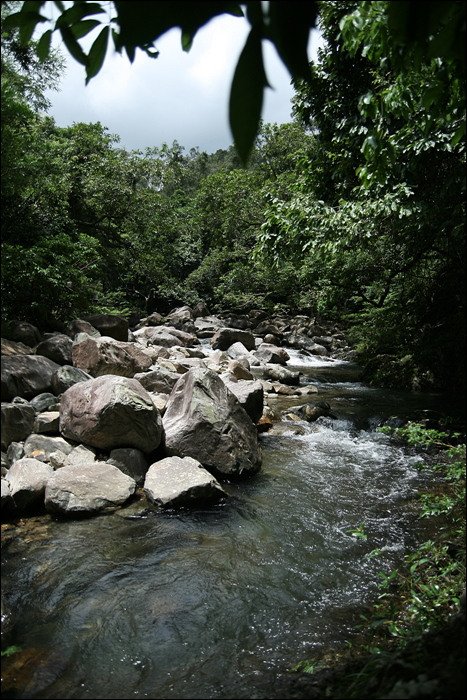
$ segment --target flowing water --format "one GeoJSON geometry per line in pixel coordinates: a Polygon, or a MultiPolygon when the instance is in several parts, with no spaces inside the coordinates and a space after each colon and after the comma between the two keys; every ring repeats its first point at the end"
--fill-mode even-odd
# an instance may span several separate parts
{"type": "MultiPolygon", "coordinates": [[[[237,698],[270,697],[278,677],[304,658],[310,658],[352,639],[359,614],[376,598],[380,571],[388,573],[403,557],[405,549],[424,538],[411,503],[423,479],[413,464],[417,461],[374,430],[377,424],[390,415],[409,413],[422,408],[440,408],[439,398],[372,389],[358,383],[358,368],[350,363],[302,356],[295,352],[288,365],[303,372],[302,382],[318,385],[319,392],[305,400],[328,400],[336,418],[322,418],[316,423],[283,421],[262,437],[263,471],[246,482],[225,485],[230,497],[212,508],[152,513],[131,508],[113,514],[82,521],[61,521],[43,515],[6,546],[3,553],[3,593],[10,627],[9,640],[23,649],[8,660],[4,697],[57,698],[237,698]],[[364,541],[348,532],[363,524],[369,539],[364,541]],[[384,557],[367,557],[374,548],[384,548],[384,557]]],[[[303,398],[276,398],[278,409],[304,402],[303,398]]]]}

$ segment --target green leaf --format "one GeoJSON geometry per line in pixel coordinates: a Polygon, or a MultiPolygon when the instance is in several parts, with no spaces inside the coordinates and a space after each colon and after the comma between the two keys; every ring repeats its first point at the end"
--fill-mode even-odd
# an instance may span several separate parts
{"type": "Polygon", "coordinates": [[[105,11],[99,3],[77,2],[69,9],[65,10],[56,21],[55,28],[59,28],[72,25],[77,23],[84,17],[95,14],[105,13],[105,11]]]}
{"type": "Polygon", "coordinates": [[[97,20],[85,20],[77,23],[71,26],[70,28],[75,38],[78,39],[86,35],[95,28],[101,24],[101,22],[97,20]]]}
{"type": "MultiPolygon", "coordinates": [[[[49,21],[47,18],[34,11],[33,12],[29,6],[27,10],[14,13],[5,18],[3,25],[4,29],[8,29],[19,28],[19,35],[22,46],[24,46],[31,38],[38,23],[49,21]]],[[[38,10],[42,3],[37,3],[31,2],[27,5],[36,6],[38,10]]],[[[26,3],[23,6],[24,9],[26,3]]]]}
{"type": "Polygon", "coordinates": [[[318,12],[318,2],[294,2],[289,0],[288,2],[275,2],[269,3],[269,26],[266,27],[265,34],[274,44],[282,60],[287,67],[292,77],[310,81],[311,75],[307,51],[307,46],[310,29],[316,26],[316,20],[318,12]]]}
{"type": "Polygon", "coordinates": [[[147,2],[136,0],[130,2],[116,0],[115,5],[117,12],[117,22],[120,26],[120,32],[117,36],[116,50],[120,51],[124,47],[131,61],[133,60],[136,47],[144,48],[151,45],[163,34],[173,27],[182,27],[182,46],[184,50],[188,50],[198,29],[214,17],[225,13],[237,16],[244,16],[240,3],[232,2],[189,2],[169,1],[147,2]]]}
{"type": "Polygon", "coordinates": [[[465,120],[464,120],[456,131],[451,141],[451,147],[453,147],[457,145],[457,144],[465,134],[466,130],[466,124],[465,120]]]}
{"type": "Polygon", "coordinates": [[[41,37],[36,47],[36,52],[41,62],[45,61],[49,53],[52,31],[53,30],[47,30],[41,37]]]}
{"type": "Polygon", "coordinates": [[[84,65],[88,64],[87,63],[87,57],[79,44],[76,40],[70,28],[68,27],[61,27],[60,30],[63,40],[67,48],[70,53],[78,62],[84,65]]]}
{"type": "Polygon", "coordinates": [[[103,28],[94,42],[89,52],[86,68],[86,86],[92,78],[98,73],[102,66],[105,57],[109,32],[109,26],[103,28]]]}
{"type": "Polygon", "coordinates": [[[237,64],[231,88],[229,111],[230,124],[235,143],[241,160],[245,164],[251,151],[257,132],[262,109],[263,90],[268,84],[264,68],[262,55],[261,34],[257,28],[253,27],[248,37],[237,64]]]}

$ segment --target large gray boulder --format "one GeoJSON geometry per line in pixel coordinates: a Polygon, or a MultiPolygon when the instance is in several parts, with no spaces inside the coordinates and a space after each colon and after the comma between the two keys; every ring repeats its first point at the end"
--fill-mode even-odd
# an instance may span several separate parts
{"type": "Polygon", "coordinates": [[[259,471],[261,464],[261,452],[258,445],[256,429],[249,416],[216,373],[208,369],[195,368],[190,370],[179,379],[170,396],[163,419],[167,454],[181,457],[190,456],[197,460],[213,474],[228,478],[247,477],[259,471]]]}
{"type": "Polygon", "coordinates": [[[87,336],[83,341],[73,344],[73,364],[93,377],[108,375],[114,375],[131,378],[137,373],[146,371],[151,365],[151,358],[133,343],[119,342],[109,337],[92,338],[87,336]]]}
{"type": "Polygon", "coordinates": [[[210,314],[209,310],[205,303],[201,301],[196,304],[196,305],[193,310],[193,319],[196,319],[202,317],[209,316],[210,314]]]}
{"type": "Polygon", "coordinates": [[[48,481],[45,491],[45,507],[50,512],[66,516],[78,516],[93,515],[98,513],[106,508],[120,505],[127,501],[134,493],[136,489],[136,483],[132,478],[123,473],[115,466],[102,462],[80,464],[73,466],[66,466],[55,472],[48,481]]]}
{"type": "Polygon", "coordinates": [[[54,372],[59,368],[58,364],[45,357],[31,354],[27,355],[2,356],[1,361],[1,401],[10,401],[16,396],[30,399],[39,394],[51,391],[51,378],[54,372]]]}
{"type": "Polygon", "coordinates": [[[32,433],[34,425],[35,413],[34,408],[28,403],[15,404],[3,402],[1,404],[1,450],[6,452],[10,443],[23,441],[32,433]]]}
{"type": "Polygon", "coordinates": [[[152,464],[147,472],[144,484],[144,491],[146,496],[151,502],[164,507],[173,507],[191,505],[204,501],[218,500],[226,494],[217,480],[197,461],[189,457],[180,458],[176,456],[172,456],[152,464]]]}
{"type": "Polygon", "coordinates": [[[118,341],[126,342],[128,339],[129,324],[127,319],[119,315],[103,313],[98,315],[88,316],[83,319],[92,325],[91,326],[99,331],[102,336],[107,336],[113,338],[118,341]]]}
{"type": "Polygon", "coordinates": [[[11,497],[13,501],[14,506],[18,511],[22,511],[42,501],[46,486],[54,471],[51,466],[33,458],[23,458],[13,463],[4,479],[8,482],[11,497]]]}
{"type": "Polygon", "coordinates": [[[68,335],[62,334],[55,334],[38,344],[35,350],[36,355],[47,357],[60,365],[70,365],[72,362],[72,354],[73,342],[68,335]]]}
{"type": "Polygon", "coordinates": [[[253,334],[249,331],[233,328],[220,328],[214,335],[210,341],[213,349],[227,350],[232,344],[239,342],[243,344],[248,351],[254,350],[255,346],[255,339],[253,334]]]}
{"type": "Polygon", "coordinates": [[[30,402],[33,407],[36,414],[38,414],[49,410],[53,410],[59,401],[56,395],[55,395],[50,392],[44,392],[34,397],[30,402]]]}
{"type": "Polygon", "coordinates": [[[284,336],[281,330],[277,324],[264,320],[257,325],[255,329],[255,334],[259,336],[272,335],[280,340],[284,336]]]}
{"type": "Polygon", "coordinates": [[[107,375],[86,382],[75,384],[62,395],[60,414],[60,432],[67,438],[105,450],[109,450],[120,447],[134,447],[146,453],[152,452],[160,443],[162,435],[162,422],[160,414],[148,393],[137,380],[107,375]]]}

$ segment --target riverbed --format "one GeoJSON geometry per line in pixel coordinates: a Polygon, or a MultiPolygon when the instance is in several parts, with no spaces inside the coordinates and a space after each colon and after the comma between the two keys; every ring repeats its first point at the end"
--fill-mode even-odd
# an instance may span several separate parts
{"type": "MultiPolygon", "coordinates": [[[[420,395],[370,388],[359,382],[359,367],[349,362],[301,355],[292,350],[288,367],[302,371],[301,384],[313,383],[319,390],[305,400],[327,400],[335,418],[321,418],[315,423],[282,420],[260,437],[264,462],[260,473],[248,481],[223,485],[229,496],[217,505],[205,509],[159,512],[137,502],[112,514],[79,521],[63,521],[44,514],[7,530],[7,542],[2,552],[2,584],[8,641],[22,649],[5,662],[3,696],[27,698],[268,698],[278,680],[302,659],[319,657],[325,650],[351,644],[360,615],[376,599],[380,572],[388,573],[400,562],[406,550],[426,538],[425,526],[417,520],[416,494],[427,477],[415,467],[420,459],[392,443],[375,428],[391,415],[410,415],[418,410],[442,408],[440,395],[420,395]],[[367,540],[355,536],[355,530],[362,527],[367,540]],[[381,557],[368,556],[376,548],[384,550],[381,557]]],[[[281,411],[305,401],[300,397],[270,399],[281,411]]]]}

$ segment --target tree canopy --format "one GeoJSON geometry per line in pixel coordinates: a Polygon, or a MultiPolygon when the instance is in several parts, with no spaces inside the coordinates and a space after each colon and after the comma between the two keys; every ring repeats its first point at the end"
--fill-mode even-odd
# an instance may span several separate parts
{"type": "MultiPolygon", "coordinates": [[[[290,309],[338,320],[349,328],[361,362],[376,369],[371,376],[378,381],[427,388],[461,385],[465,380],[465,58],[458,44],[465,40],[465,3],[345,2],[316,3],[324,45],[315,64],[307,64],[307,74],[294,68],[293,122],[279,126],[261,122],[257,112],[242,154],[237,144],[210,154],[179,144],[151,144],[143,151],[127,152],[103,124],[75,123],[63,129],[44,113],[43,87],[53,84],[60,72],[60,60],[43,48],[48,39],[31,40],[43,3],[2,4],[2,319],[23,318],[48,327],[86,313],[167,311],[178,305],[205,301],[213,310],[290,309]]],[[[114,3],[116,15],[101,30],[116,25],[117,43],[133,57],[136,47],[153,52],[148,35],[159,36],[176,18],[188,49],[198,27],[217,11],[236,11],[236,3],[167,3],[182,12],[183,22],[170,12],[158,26],[155,14],[147,34],[125,34],[123,26],[139,3],[114,3]]],[[[100,3],[81,3],[63,9],[55,27],[74,47],[100,13],[100,3]]],[[[257,49],[269,23],[259,2],[245,4],[257,49]]],[[[92,48],[83,61],[87,69],[95,59],[92,48]]],[[[248,62],[260,60],[247,49],[248,62]]],[[[166,3],[140,3],[156,8],[166,3]]]]}

